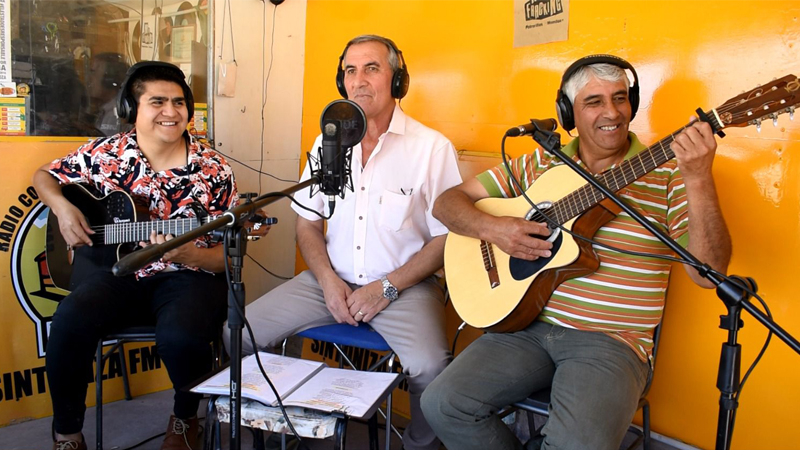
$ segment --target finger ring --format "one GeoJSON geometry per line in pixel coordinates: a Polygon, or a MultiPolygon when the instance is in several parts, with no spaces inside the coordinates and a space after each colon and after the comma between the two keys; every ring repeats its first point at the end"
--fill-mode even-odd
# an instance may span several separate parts
{"type": "Polygon", "coordinates": [[[356,313],[361,315],[364,316],[364,313],[363,312],[359,310],[359,311],[356,313]]]}
{"type": "Polygon", "coordinates": [[[67,251],[71,251],[72,250],[72,246],[69,244],[67,244],[66,249],[67,247],[67,251]]]}

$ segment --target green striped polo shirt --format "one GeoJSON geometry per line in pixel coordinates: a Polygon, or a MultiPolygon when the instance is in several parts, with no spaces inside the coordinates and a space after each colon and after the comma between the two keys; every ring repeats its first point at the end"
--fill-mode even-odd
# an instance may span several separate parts
{"type": "MultiPolygon", "coordinates": [[[[600,261],[599,269],[590,275],[565,281],[553,293],[537,320],[574,329],[603,332],[631,347],[643,361],[647,361],[653,346],[653,332],[662,317],[671,266],[670,262],[650,257],[633,256],[594,245],[600,261]]],[[[618,195],[633,205],[655,225],[685,247],[688,243],[688,210],[684,183],[674,158],[620,190],[618,195]]],[[[622,249],[661,255],[672,255],[670,250],[625,212],[621,212],[618,216],[599,229],[593,239],[598,242],[622,249]]],[[[534,153],[524,155],[509,162],[512,172],[525,191],[543,173],[550,168],[562,164],[555,156],[537,148],[534,153]]],[[[505,165],[501,164],[477,176],[491,197],[515,197],[521,194],[509,177],[505,165]]],[[[578,154],[579,137],[561,149],[586,169],[578,154]]],[[[634,134],[629,133],[631,145],[625,160],[646,149],[634,134]]]]}

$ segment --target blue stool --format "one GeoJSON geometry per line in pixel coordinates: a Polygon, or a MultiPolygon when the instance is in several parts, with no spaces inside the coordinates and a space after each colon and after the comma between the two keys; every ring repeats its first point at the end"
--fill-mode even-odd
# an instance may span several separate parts
{"type": "MultiPolygon", "coordinates": [[[[387,372],[392,373],[395,358],[395,354],[382,336],[366,323],[360,323],[357,327],[347,324],[341,324],[337,323],[308,329],[297,334],[297,336],[332,343],[337,350],[340,360],[339,366],[343,368],[345,361],[352,370],[358,370],[343,350],[342,346],[356,347],[368,350],[389,352],[369,368],[366,371],[375,371],[388,361],[387,372]]],[[[392,405],[392,394],[388,394],[387,401],[386,414],[379,407],[378,412],[386,419],[385,450],[390,450],[391,432],[394,432],[402,441],[402,435],[391,425],[392,405]]],[[[369,435],[371,443],[377,448],[377,415],[370,419],[369,435]]],[[[283,353],[285,354],[286,339],[283,343],[283,353]]]]}

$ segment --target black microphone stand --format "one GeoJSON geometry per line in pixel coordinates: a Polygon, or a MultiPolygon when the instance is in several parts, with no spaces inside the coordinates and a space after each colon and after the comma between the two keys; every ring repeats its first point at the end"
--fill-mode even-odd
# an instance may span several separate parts
{"type": "Polygon", "coordinates": [[[800,355],[800,343],[792,336],[749,302],[749,291],[755,292],[756,284],[752,279],[733,276],[723,278],[710,271],[711,267],[700,261],[691,253],[653,225],[636,210],[619,198],[608,188],[590,173],[561,151],[560,135],[556,132],[545,130],[535,124],[536,129],[532,135],[533,139],[549,152],[555,155],[574,171],[584,178],[590,185],[616,204],[652,234],[672,250],[682,259],[697,269],[701,276],[711,281],[716,287],[717,295],[727,307],[727,315],[721,316],[720,328],[728,330],[728,340],[723,343],[718,373],[717,386],[721,394],[716,443],[716,450],[730,450],[736,411],[738,404],[736,397],[740,381],[741,346],[737,341],[738,330],[744,326],[740,316],[743,308],[800,355]]]}
{"type": "Polygon", "coordinates": [[[227,251],[226,257],[230,258],[230,265],[226,265],[226,276],[230,281],[228,295],[228,327],[230,331],[230,397],[231,409],[230,432],[230,450],[237,450],[241,448],[241,386],[242,332],[244,323],[245,287],[242,278],[243,261],[246,254],[247,234],[243,227],[244,222],[258,209],[314,184],[318,184],[322,182],[319,176],[312,176],[310,179],[277,193],[264,194],[254,200],[228,210],[218,218],[162,244],[151,245],[124,257],[113,266],[112,271],[116,276],[125,276],[160,258],[167,252],[197,238],[224,228],[224,238],[227,251]]]}

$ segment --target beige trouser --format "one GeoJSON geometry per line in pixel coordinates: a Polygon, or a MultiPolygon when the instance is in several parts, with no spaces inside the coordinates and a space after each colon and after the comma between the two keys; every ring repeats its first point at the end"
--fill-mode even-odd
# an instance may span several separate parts
{"type": "MultiPolygon", "coordinates": [[[[444,298],[443,288],[431,277],[401,292],[399,298],[370,320],[369,324],[384,338],[400,359],[409,383],[411,421],[403,436],[404,447],[409,450],[439,448],[439,441],[425,419],[420,408],[420,396],[424,390],[448,364],[452,358],[449,350],[445,333],[444,298]]],[[[252,328],[259,349],[275,347],[286,338],[309,328],[336,323],[325,304],[322,289],[311,271],[304,271],[291,280],[272,290],[246,307],[246,316],[252,328]]],[[[253,347],[248,335],[244,331],[242,347],[245,354],[253,353],[253,347]]],[[[229,349],[230,338],[227,324],[222,332],[225,344],[229,349]]],[[[350,285],[354,290],[360,286],[350,285]]]]}

